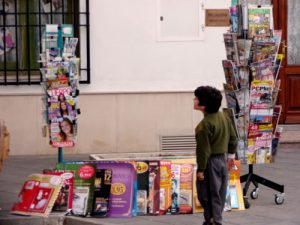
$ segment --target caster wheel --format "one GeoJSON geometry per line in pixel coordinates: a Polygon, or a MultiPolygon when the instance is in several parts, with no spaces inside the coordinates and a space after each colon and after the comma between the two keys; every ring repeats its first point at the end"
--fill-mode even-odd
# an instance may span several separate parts
{"type": "Polygon", "coordinates": [[[276,194],[275,197],[275,203],[278,205],[280,205],[284,203],[284,195],[282,194],[276,194]]]}
{"type": "Polygon", "coordinates": [[[249,209],[250,208],[250,204],[248,200],[248,198],[244,197],[244,205],[246,209],[249,209]]]}
{"type": "Polygon", "coordinates": [[[250,197],[253,199],[257,199],[258,197],[258,189],[255,189],[251,192],[250,197]]]}

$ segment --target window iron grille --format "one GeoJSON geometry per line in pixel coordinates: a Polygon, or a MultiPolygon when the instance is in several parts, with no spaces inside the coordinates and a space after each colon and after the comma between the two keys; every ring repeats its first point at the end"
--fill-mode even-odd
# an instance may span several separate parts
{"type": "Polygon", "coordinates": [[[81,62],[80,71],[81,74],[80,83],[90,83],[90,31],[89,8],[89,0],[0,0],[0,85],[29,85],[40,84],[43,79],[40,70],[41,65],[38,61],[41,53],[43,44],[45,27],[46,24],[72,24],[74,27],[74,36],[79,38],[78,47],[76,51],[76,56],[80,57],[81,62]]]}

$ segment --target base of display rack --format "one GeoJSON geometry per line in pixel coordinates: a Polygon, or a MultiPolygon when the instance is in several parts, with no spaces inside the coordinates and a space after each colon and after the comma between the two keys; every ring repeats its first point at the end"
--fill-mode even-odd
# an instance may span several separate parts
{"type": "Polygon", "coordinates": [[[240,178],[240,182],[242,183],[246,182],[245,183],[243,190],[245,208],[249,208],[250,207],[250,203],[248,202],[247,195],[248,190],[251,183],[255,186],[255,189],[251,192],[250,196],[253,200],[254,199],[258,198],[258,193],[259,187],[258,189],[258,184],[261,184],[279,192],[281,192],[279,194],[275,194],[275,202],[278,206],[284,202],[284,186],[257,175],[253,173],[253,166],[251,163],[249,166],[249,171],[247,174],[243,175],[240,178]]]}

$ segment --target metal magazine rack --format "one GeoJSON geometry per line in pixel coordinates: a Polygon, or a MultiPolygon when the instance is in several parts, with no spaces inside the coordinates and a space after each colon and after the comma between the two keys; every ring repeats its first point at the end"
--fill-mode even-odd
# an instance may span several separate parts
{"type": "Polygon", "coordinates": [[[267,5],[261,6],[244,4],[242,5],[237,4],[230,7],[231,27],[230,32],[224,34],[224,39],[227,59],[223,61],[223,67],[225,75],[226,83],[224,87],[228,108],[226,112],[230,117],[234,125],[239,140],[238,151],[238,158],[249,165],[248,173],[241,176],[240,181],[244,183],[243,192],[245,208],[251,207],[247,197],[247,195],[251,182],[255,187],[249,196],[253,199],[258,199],[259,183],[279,192],[275,196],[275,203],[279,205],[284,203],[284,185],[279,184],[258,175],[254,173],[254,164],[267,164],[273,162],[275,157],[281,130],[277,125],[281,111],[281,106],[276,104],[277,96],[280,86],[280,81],[278,78],[280,67],[283,56],[278,53],[281,40],[281,31],[274,29],[272,23],[272,5],[267,5]]]}

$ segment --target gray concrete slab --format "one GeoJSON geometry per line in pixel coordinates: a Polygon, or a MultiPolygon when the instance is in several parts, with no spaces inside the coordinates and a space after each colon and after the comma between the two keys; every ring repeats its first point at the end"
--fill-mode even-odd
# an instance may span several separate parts
{"type": "MultiPolygon", "coordinates": [[[[57,155],[50,156],[11,156],[4,163],[4,168],[0,176],[0,208],[3,208],[0,212],[0,225],[26,224],[37,225],[46,225],[50,224],[61,225],[90,225],[94,224],[107,225],[117,225],[121,224],[130,225],[187,225],[197,225],[202,224],[204,214],[182,215],[150,216],[143,216],[125,219],[97,218],[82,218],[69,216],[65,217],[60,214],[51,214],[48,218],[30,217],[11,215],[9,211],[26,177],[31,173],[40,172],[45,168],[50,168],[54,166],[57,161],[57,155]]],[[[281,144],[275,163],[268,165],[254,165],[254,173],[265,178],[285,186],[285,192],[284,203],[281,205],[276,205],[274,200],[277,191],[259,184],[259,192],[258,199],[253,200],[249,198],[251,207],[245,211],[231,212],[224,212],[224,225],[264,225],[268,224],[277,225],[300,225],[300,214],[299,203],[300,190],[299,186],[300,174],[300,150],[298,145],[287,145],[281,144]]],[[[68,160],[88,159],[89,155],[65,155],[63,159],[68,160]]],[[[242,165],[242,174],[248,173],[248,165],[242,165]]],[[[248,194],[255,187],[251,185],[248,194]]]]}

